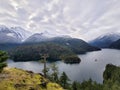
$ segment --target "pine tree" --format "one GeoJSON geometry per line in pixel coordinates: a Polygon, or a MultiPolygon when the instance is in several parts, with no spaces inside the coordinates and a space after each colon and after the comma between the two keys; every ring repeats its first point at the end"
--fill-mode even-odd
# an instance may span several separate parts
{"type": "Polygon", "coordinates": [[[78,90],[77,87],[77,82],[74,81],[72,85],[72,90],[78,90]]]}
{"type": "Polygon", "coordinates": [[[47,77],[47,73],[49,70],[50,69],[46,67],[46,61],[47,63],[46,59],[50,56],[48,54],[44,54],[43,56],[42,54],[42,57],[44,61],[44,67],[43,71],[45,79],[47,77]]]}
{"type": "Polygon", "coordinates": [[[70,80],[66,74],[64,71],[60,77],[60,83],[63,88],[67,88],[69,86],[69,82],[70,80]]]}
{"type": "Polygon", "coordinates": [[[3,69],[3,68],[7,66],[8,65],[4,62],[8,59],[7,53],[3,51],[0,51],[0,73],[3,69]]]}
{"type": "Polygon", "coordinates": [[[52,80],[57,83],[59,82],[58,72],[58,68],[54,62],[51,67],[51,68],[53,72],[51,76],[52,76],[52,80]]]}

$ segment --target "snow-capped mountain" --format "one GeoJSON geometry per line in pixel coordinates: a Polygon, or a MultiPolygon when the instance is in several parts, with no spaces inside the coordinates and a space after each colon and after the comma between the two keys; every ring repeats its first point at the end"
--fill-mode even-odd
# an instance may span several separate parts
{"type": "Polygon", "coordinates": [[[56,35],[51,33],[51,32],[45,30],[44,32],[38,33],[34,33],[34,34],[28,31],[27,31],[20,27],[12,27],[8,28],[8,27],[4,25],[0,25],[0,43],[35,43],[44,41],[53,39],[54,38],[62,37],[67,38],[71,38],[68,36],[62,35],[61,37],[60,35],[58,36],[56,35]]]}
{"type": "Polygon", "coordinates": [[[111,44],[112,43],[117,40],[120,39],[120,33],[110,33],[100,36],[93,40],[88,43],[94,46],[102,48],[106,48],[110,46],[111,44]]]}
{"type": "Polygon", "coordinates": [[[27,31],[26,31],[23,29],[19,27],[16,27],[12,28],[14,27],[9,28],[3,25],[0,25],[0,42],[1,44],[6,43],[20,43],[26,39],[26,38],[30,36],[30,33],[27,31]]]}
{"type": "Polygon", "coordinates": [[[48,40],[50,38],[46,36],[42,33],[36,33],[34,34],[25,40],[25,43],[36,43],[48,40]]]}
{"type": "Polygon", "coordinates": [[[46,41],[52,41],[58,39],[58,40],[61,39],[69,39],[73,38],[67,35],[58,35],[60,36],[49,34],[51,33],[44,31],[46,32],[40,33],[36,33],[32,35],[24,41],[26,42],[24,43],[36,43],[46,41]]]}
{"type": "Polygon", "coordinates": [[[59,33],[54,31],[54,34],[52,30],[45,30],[37,33],[41,33],[45,36],[49,38],[58,37],[70,37],[70,36],[59,33]]]}
{"type": "Polygon", "coordinates": [[[18,36],[20,36],[22,41],[26,40],[26,39],[32,35],[32,33],[23,29],[24,28],[18,27],[11,27],[10,29],[15,32],[18,36]]]}

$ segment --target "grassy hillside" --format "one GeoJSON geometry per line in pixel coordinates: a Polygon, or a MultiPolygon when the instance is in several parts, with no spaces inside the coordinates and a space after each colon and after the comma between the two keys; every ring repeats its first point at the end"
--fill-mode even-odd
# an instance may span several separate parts
{"type": "Polygon", "coordinates": [[[32,72],[28,72],[20,69],[12,68],[4,68],[4,69],[0,74],[0,90],[63,90],[63,88],[59,85],[55,83],[53,83],[43,77],[42,75],[33,73],[32,72]],[[43,82],[46,83],[46,87],[45,84],[43,84],[43,82]]]}

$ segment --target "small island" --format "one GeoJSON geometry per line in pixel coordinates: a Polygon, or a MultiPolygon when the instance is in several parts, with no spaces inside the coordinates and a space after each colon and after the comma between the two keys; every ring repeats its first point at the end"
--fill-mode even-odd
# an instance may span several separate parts
{"type": "Polygon", "coordinates": [[[75,56],[67,56],[64,60],[65,63],[72,64],[76,64],[81,62],[81,59],[79,57],[75,56]]]}

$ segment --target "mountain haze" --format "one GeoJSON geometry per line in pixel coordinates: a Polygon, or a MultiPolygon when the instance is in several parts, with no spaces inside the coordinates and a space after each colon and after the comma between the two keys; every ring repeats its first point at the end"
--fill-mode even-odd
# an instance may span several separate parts
{"type": "Polygon", "coordinates": [[[109,33],[98,37],[95,39],[90,41],[89,44],[92,44],[90,45],[95,46],[101,48],[107,48],[115,41],[119,39],[120,39],[120,33],[109,33]]]}

